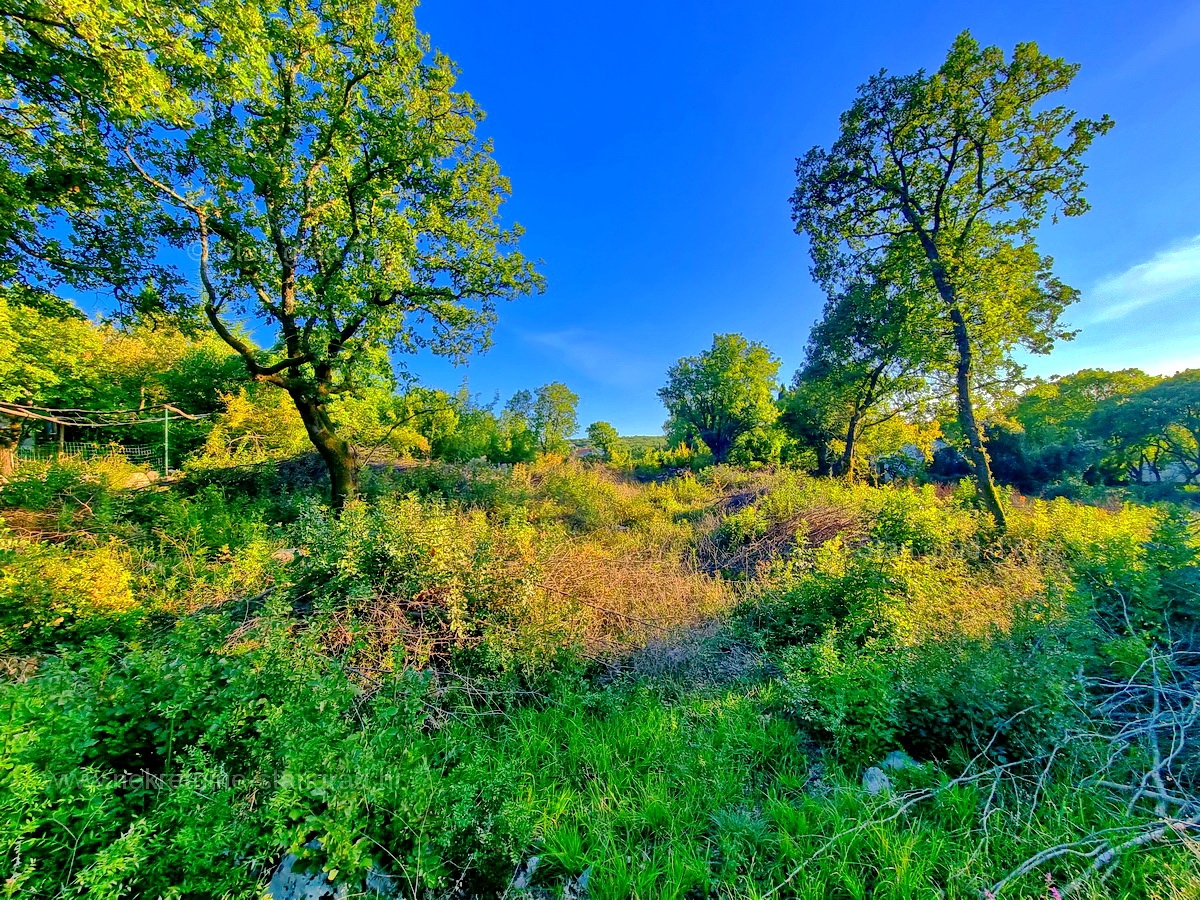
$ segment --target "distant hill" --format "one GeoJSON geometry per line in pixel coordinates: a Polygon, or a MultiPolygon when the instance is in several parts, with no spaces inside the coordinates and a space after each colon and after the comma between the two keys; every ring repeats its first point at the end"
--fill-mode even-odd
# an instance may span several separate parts
{"type": "MultiPolygon", "coordinates": [[[[667,447],[667,440],[665,436],[659,435],[633,435],[631,436],[621,436],[621,440],[632,453],[643,452],[650,449],[659,449],[667,447]]],[[[591,444],[586,437],[571,439],[571,445],[578,447],[585,447],[591,444]]]]}
{"type": "Polygon", "coordinates": [[[666,437],[661,435],[648,435],[646,436],[622,436],[621,440],[632,453],[636,453],[651,449],[660,449],[666,447],[667,443],[666,437]]]}

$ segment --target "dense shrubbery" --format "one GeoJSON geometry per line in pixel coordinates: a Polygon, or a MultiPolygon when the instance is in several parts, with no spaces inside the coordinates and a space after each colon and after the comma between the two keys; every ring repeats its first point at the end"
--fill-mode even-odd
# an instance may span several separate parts
{"type": "MultiPolygon", "coordinates": [[[[228,490],[213,482],[127,492],[99,482],[99,472],[45,468],[5,487],[0,619],[6,653],[39,656],[35,678],[0,683],[4,739],[0,768],[0,855],[11,890],[27,895],[249,896],[261,887],[286,849],[304,853],[352,884],[374,863],[398,877],[403,896],[461,897],[502,893],[521,858],[542,857],[534,882],[554,891],[588,873],[589,897],[761,896],[779,884],[787,897],[973,895],[1043,848],[1112,827],[1144,827],[1142,812],[1080,778],[1099,768],[1089,677],[1128,677],[1195,620],[1198,552],[1195,519],[1175,509],[1026,501],[1011,508],[1009,533],[998,539],[968,498],[943,489],[872,486],[724,467],[646,484],[598,467],[547,463],[511,467],[428,465],[379,472],[366,485],[368,497],[333,517],[314,493],[228,490]],[[926,763],[892,777],[914,803],[902,819],[855,787],[861,768],[900,748],[926,763]]],[[[1121,865],[1102,890],[1116,896],[1169,896],[1197,883],[1195,861],[1175,844],[1161,843],[1121,865]]],[[[1037,873],[1020,882],[1028,896],[1042,894],[1037,873]]],[[[1121,758],[1108,773],[1118,780],[1137,760],[1121,758]]]]}

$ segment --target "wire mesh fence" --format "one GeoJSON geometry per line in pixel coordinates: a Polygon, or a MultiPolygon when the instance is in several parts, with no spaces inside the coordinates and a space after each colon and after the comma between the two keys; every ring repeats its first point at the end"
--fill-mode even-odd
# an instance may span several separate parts
{"type": "Polygon", "coordinates": [[[49,460],[62,456],[69,456],[84,459],[93,459],[109,457],[122,457],[134,463],[147,463],[162,459],[162,448],[149,445],[125,445],[114,443],[105,444],[74,441],[66,441],[62,443],[20,446],[17,452],[17,461],[42,461],[49,460]]]}

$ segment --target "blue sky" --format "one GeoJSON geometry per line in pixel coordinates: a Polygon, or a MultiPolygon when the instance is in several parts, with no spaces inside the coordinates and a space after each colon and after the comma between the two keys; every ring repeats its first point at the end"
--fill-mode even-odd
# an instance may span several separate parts
{"type": "Polygon", "coordinates": [[[409,359],[410,369],[429,384],[453,389],[464,380],[485,398],[560,379],[580,394],[580,425],[604,418],[624,433],[658,433],[665,414],[654,395],[672,361],[707,347],[714,332],[736,331],[765,343],[782,358],[784,379],[794,371],[823,298],[809,278],[807,246],[791,229],[788,204],[795,158],[815,144],[829,144],[858,84],[882,67],[899,74],[938,66],[958,31],[968,27],[979,41],[1007,48],[1026,39],[1083,66],[1065,101],[1085,115],[1112,114],[1118,125],[1088,154],[1091,213],[1045,229],[1040,239],[1061,277],[1084,293],[1067,318],[1082,335],[1029,367],[1038,374],[1136,366],[1163,373],[1200,364],[1200,85],[1200,2],[781,2],[723,3],[674,0],[592,3],[539,0],[427,0],[417,13],[421,27],[462,67],[461,83],[489,113],[483,127],[514,190],[506,213],[527,228],[522,250],[544,261],[547,293],[502,307],[491,352],[458,369],[429,356],[409,359]]]}

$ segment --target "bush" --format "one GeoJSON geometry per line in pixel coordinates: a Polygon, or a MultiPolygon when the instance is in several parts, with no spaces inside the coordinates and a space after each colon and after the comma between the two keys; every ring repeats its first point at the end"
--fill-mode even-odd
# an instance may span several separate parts
{"type": "Polygon", "coordinates": [[[0,507],[19,508],[38,511],[56,509],[88,508],[95,514],[106,508],[111,501],[113,492],[126,486],[130,479],[143,471],[132,465],[121,456],[110,456],[87,460],[66,456],[46,461],[23,462],[15,474],[0,483],[0,507]]]}
{"type": "Polygon", "coordinates": [[[1077,676],[1084,659],[1074,623],[1049,624],[1030,618],[1011,629],[981,638],[963,637],[911,647],[892,660],[889,682],[894,686],[898,742],[920,757],[945,759],[955,748],[963,748],[970,756],[987,750],[994,761],[1032,758],[1063,743],[1069,727],[1081,724],[1088,704],[1077,676]]]}
{"type": "MultiPolygon", "coordinates": [[[[507,889],[517,862],[539,855],[535,891],[564,896],[586,871],[593,898],[790,894],[797,896],[973,896],[1037,852],[1105,830],[1150,827],[1153,812],[1084,779],[1102,768],[1094,742],[971,783],[951,781],[986,747],[987,763],[1027,759],[1090,727],[1080,674],[1130,678],[1170,638],[1188,637],[1198,610],[1196,519],[1175,508],[1013,500],[1008,534],[997,537],[965,488],[912,490],[721,466],[641,484],[606,468],[542,462],[527,466],[418,466],[366,476],[367,497],[335,516],[310,492],[190,480],[92,503],[93,517],[69,497],[98,481],[38,476],[45,513],[17,512],[0,540],[0,626],[9,649],[39,656],[0,684],[0,879],[19,896],[257,896],[286,851],[334,871],[350,892],[373,863],[398,875],[402,896],[497,896],[507,889]],[[903,808],[861,792],[861,767],[900,747],[933,764],[895,776],[897,790],[928,790],[903,808]],[[763,552],[731,588],[703,555],[715,544],[763,552]]],[[[1165,840],[1125,858],[1098,890],[1117,896],[1183,896],[1196,882],[1187,851],[1165,840]]],[[[1088,860],[1061,857],[1054,877],[1078,874],[1088,860]]],[[[1010,889],[1041,897],[1040,872],[1010,889]]],[[[260,469],[291,485],[291,469],[260,469]]]]}
{"type": "Polygon", "coordinates": [[[789,648],[779,657],[784,680],[787,711],[823,743],[829,746],[837,758],[852,767],[870,765],[896,747],[896,737],[901,725],[900,700],[886,654],[870,646],[847,648],[834,628],[812,643],[789,648]]]}
{"type": "Polygon", "coordinates": [[[12,539],[0,532],[0,652],[46,652],[108,629],[137,612],[128,557],[113,543],[86,550],[68,551],[51,546],[12,539]]]}

